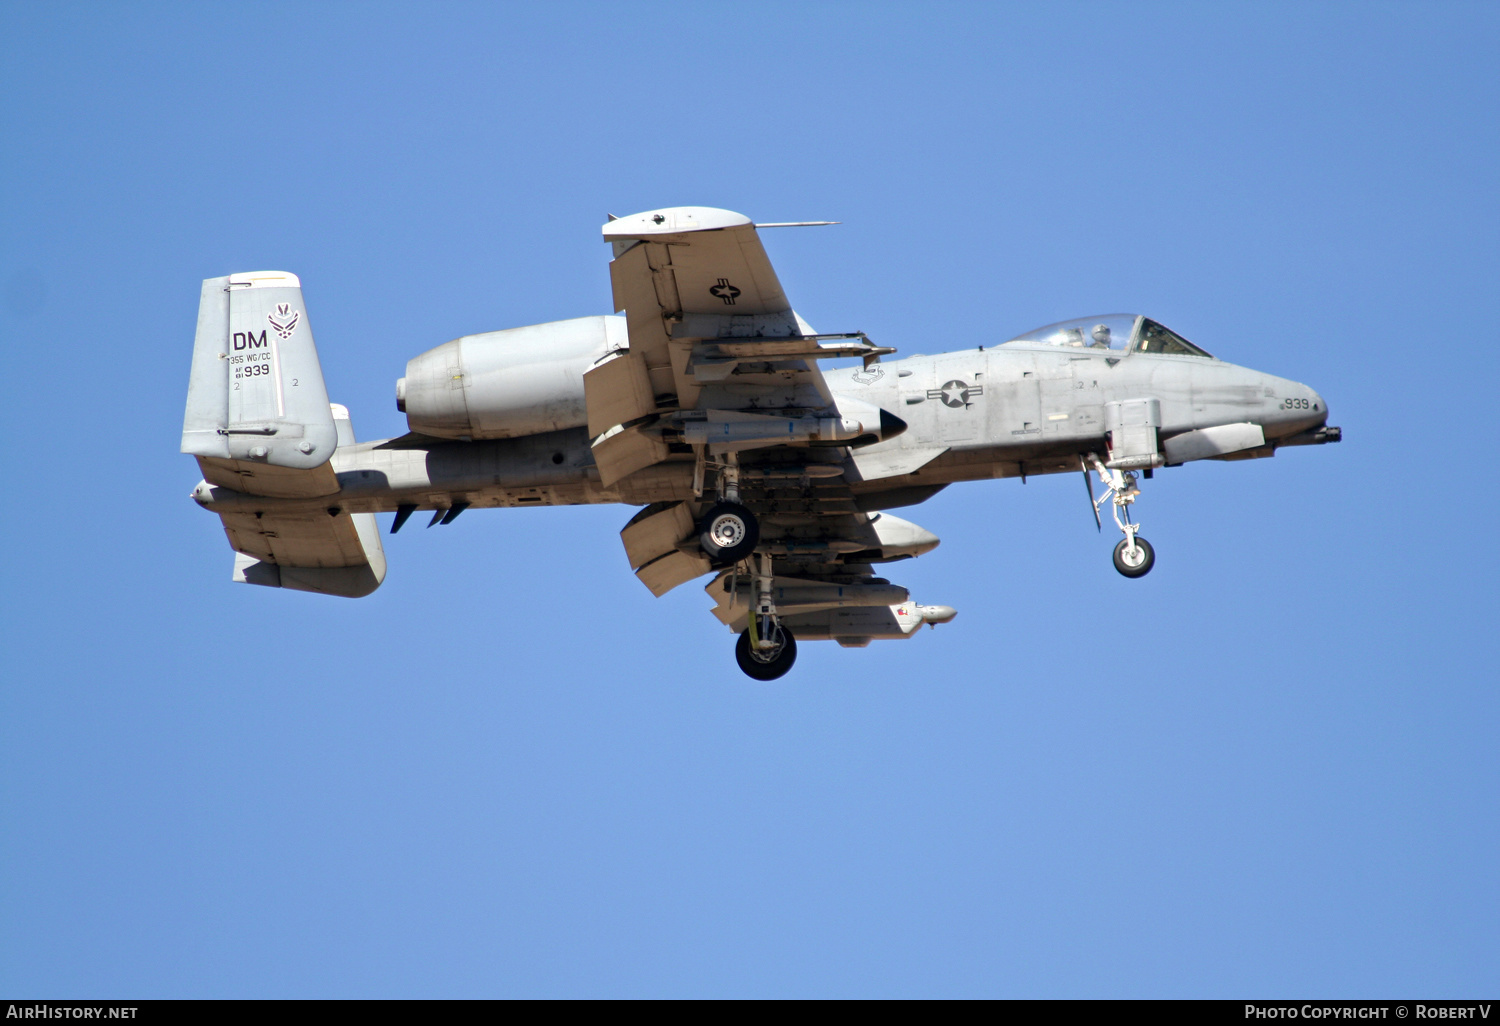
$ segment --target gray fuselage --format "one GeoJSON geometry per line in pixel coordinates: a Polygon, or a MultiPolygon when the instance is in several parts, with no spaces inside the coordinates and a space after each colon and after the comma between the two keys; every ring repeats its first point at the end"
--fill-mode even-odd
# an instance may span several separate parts
{"type": "MultiPolygon", "coordinates": [[[[1108,452],[1109,405],[1154,399],[1159,406],[1159,437],[1164,440],[1220,425],[1259,425],[1265,444],[1217,458],[1269,457],[1279,445],[1312,443],[1328,415],[1326,402],[1308,386],[1207,357],[1065,347],[1016,341],[1005,345],[823,371],[832,394],[883,408],[908,424],[902,435],[858,450],[859,454],[932,455],[915,470],[874,477],[868,474],[852,487],[861,508],[872,510],[914,504],[957,481],[1078,471],[1084,454],[1108,452]]],[[[218,511],[338,507],[349,512],[391,511],[403,506],[436,510],[462,503],[475,508],[620,502],[635,505],[692,499],[693,457],[684,454],[604,488],[600,482],[585,427],[490,440],[442,440],[418,435],[340,446],[332,459],[341,492],[317,499],[272,499],[201,484],[193,496],[205,507],[218,511]]],[[[574,407],[583,408],[582,384],[575,398],[574,407]]]]}

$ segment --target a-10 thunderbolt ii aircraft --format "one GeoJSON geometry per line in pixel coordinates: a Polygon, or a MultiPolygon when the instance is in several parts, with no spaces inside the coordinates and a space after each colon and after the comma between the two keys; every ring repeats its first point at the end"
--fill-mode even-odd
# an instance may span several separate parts
{"type": "Polygon", "coordinates": [[[656,596],[706,574],[715,617],[736,632],[738,665],[753,679],[774,680],[793,666],[798,640],[831,639],[847,647],[909,637],[922,625],[950,622],[954,608],[913,603],[905,589],[877,575],[876,566],[928,553],[939,538],[888,511],[917,504],[957,481],[1083,472],[1096,519],[1106,505],[1123,534],[1113,564],[1127,578],[1150,572],[1155,554],[1130,517],[1141,475],[1198,460],[1269,457],[1280,447],[1340,441],[1323,398],[1305,385],[1221,361],[1154,320],[1132,314],[1087,317],[956,352],[899,359],[858,331],[820,335],[794,312],[762,246],[757,224],[728,210],[684,206],[611,219],[605,226],[616,316],[595,316],[462,337],[415,357],[395,388],[411,432],[399,438],[357,444],[345,408],[329,403],[298,278],[283,272],[233,274],[203,283],[182,445],[203,470],[193,498],[221,517],[235,556],[233,580],[354,598],[380,585],[387,566],[374,513],[394,511],[393,534],[419,509],[446,525],[469,508],[605,503],[641,506],[620,531],[629,566],[656,596]],[[820,359],[862,357],[823,371],[820,359]]]}

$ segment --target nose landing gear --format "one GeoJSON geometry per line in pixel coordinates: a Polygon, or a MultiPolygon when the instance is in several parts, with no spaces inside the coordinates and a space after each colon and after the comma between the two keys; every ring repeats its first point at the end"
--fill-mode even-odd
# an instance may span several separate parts
{"type": "Polygon", "coordinates": [[[1145,539],[1138,536],[1140,525],[1131,522],[1129,507],[1140,494],[1135,472],[1107,468],[1096,454],[1090,453],[1087,462],[1081,461],[1097,525],[1102,525],[1099,514],[1104,502],[1110,501],[1115,522],[1126,537],[1114,548],[1113,561],[1116,571],[1128,578],[1139,578],[1150,572],[1154,565],[1154,549],[1145,539]],[[1088,463],[1092,464],[1105,488],[1104,494],[1095,499],[1088,463]]]}
{"type": "Polygon", "coordinates": [[[1151,545],[1143,538],[1136,537],[1120,541],[1116,546],[1113,553],[1113,563],[1118,572],[1129,579],[1143,576],[1148,573],[1154,564],[1154,551],[1151,545]]]}

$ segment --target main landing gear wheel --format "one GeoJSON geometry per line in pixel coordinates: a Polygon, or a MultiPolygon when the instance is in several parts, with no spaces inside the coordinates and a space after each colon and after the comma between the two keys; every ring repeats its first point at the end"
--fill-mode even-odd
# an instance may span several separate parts
{"type": "Polygon", "coordinates": [[[736,503],[720,502],[713,507],[703,519],[700,526],[700,546],[713,562],[722,565],[736,563],[750,555],[755,550],[759,536],[757,519],[750,510],[736,503]]]}
{"type": "Polygon", "coordinates": [[[771,649],[751,649],[750,631],[741,633],[736,644],[735,653],[738,665],[745,674],[758,681],[772,681],[784,675],[792,668],[796,658],[796,641],[790,630],[778,625],[777,630],[780,637],[780,644],[771,649]]]}
{"type": "Polygon", "coordinates": [[[1127,538],[1118,543],[1113,552],[1114,565],[1118,572],[1128,578],[1138,578],[1147,574],[1154,567],[1154,549],[1144,538],[1136,537],[1134,541],[1134,549],[1131,548],[1131,540],[1127,538]]]}

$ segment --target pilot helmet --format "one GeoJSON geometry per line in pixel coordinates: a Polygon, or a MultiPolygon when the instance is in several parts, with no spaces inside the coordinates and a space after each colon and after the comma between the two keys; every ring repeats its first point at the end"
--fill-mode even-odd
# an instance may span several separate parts
{"type": "Polygon", "coordinates": [[[1099,323],[1094,326],[1091,333],[1096,345],[1104,347],[1109,347],[1111,340],[1111,331],[1108,325],[1103,323],[1099,323]]]}

